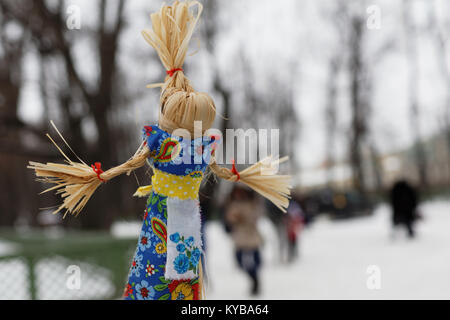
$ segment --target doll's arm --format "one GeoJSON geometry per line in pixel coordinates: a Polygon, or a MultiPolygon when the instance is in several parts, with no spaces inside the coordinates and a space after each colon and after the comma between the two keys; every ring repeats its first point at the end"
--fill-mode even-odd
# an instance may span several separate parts
{"type": "Polygon", "coordinates": [[[34,170],[36,175],[41,182],[54,184],[54,186],[46,189],[43,193],[55,190],[64,200],[62,204],[53,212],[55,214],[64,209],[66,210],[64,216],[68,213],[75,215],[79,214],[98,187],[104,182],[106,182],[120,175],[125,174],[129,175],[133,171],[145,165],[147,157],[152,154],[144,141],[134,155],[127,162],[103,172],[100,163],[95,163],[95,165],[89,166],[80,159],[81,163],[71,161],[57,145],[58,149],[66,159],[68,164],[63,164],[49,163],[45,164],[33,162],[30,162],[28,168],[34,170]]]}
{"type": "Polygon", "coordinates": [[[279,164],[288,160],[287,156],[281,159],[273,160],[270,156],[262,160],[240,172],[237,171],[233,162],[232,170],[218,165],[214,156],[213,156],[209,165],[214,174],[223,179],[233,182],[239,182],[243,183],[269,200],[278,207],[281,211],[285,213],[289,203],[291,184],[291,176],[287,175],[277,175],[276,170],[279,164]]]}

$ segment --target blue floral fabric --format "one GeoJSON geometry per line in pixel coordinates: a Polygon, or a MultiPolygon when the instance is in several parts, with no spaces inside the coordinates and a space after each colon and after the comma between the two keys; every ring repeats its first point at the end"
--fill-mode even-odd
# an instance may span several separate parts
{"type": "Polygon", "coordinates": [[[170,235],[169,240],[177,244],[176,247],[178,254],[174,261],[174,268],[178,274],[183,274],[190,270],[191,270],[196,274],[198,270],[198,266],[200,259],[202,253],[200,249],[194,245],[194,237],[190,237],[186,239],[178,233],[173,233],[175,234],[170,235]]]}
{"type": "MultiPolygon", "coordinates": [[[[156,193],[152,193],[147,202],[143,223],[136,250],[134,254],[124,294],[124,300],[198,300],[200,292],[198,277],[193,279],[185,280],[167,280],[164,276],[167,253],[167,197],[160,195],[156,193]]],[[[178,243],[179,251],[182,256],[177,262],[176,267],[181,271],[185,270],[193,265],[197,266],[201,256],[200,250],[194,247],[190,254],[190,258],[187,257],[187,251],[193,248],[193,239],[183,239],[182,236],[174,234],[169,239],[178,243]]]]}
{"type": "Polygon", "coordinates": [[[166,260],[166,249],[167,245],[165,244],[167,217],[166,197],[153,193],[148,200],[143,223],[138,243],[132,262],[124,298],[128,300],[140,300],[169,299],[171,295],[169,289],[167,280],[164,279],[164,268],[166,260]]]}
{"type": "MultiPolygon", "coordinates": [[[[148,199],[141,231],[130,269],[128,280],[124,294],[124,299],[131,300],[199,299],[199,277],[185,280],[169,280],[164,278],[167,258],[167,241],[175,241],[178,255],[174,261],[174,268],[179,274],[191,270],[197,275],[199,262],[201,257],[201,248],[195,246],[193,237],[186,238],[178,233],[172,234],[168,240],[167,229],[168,214],[167,207],[167,197],[154,191],[148,199]]],[[[203,137],[191,140],[172,135],[160,129],[157,125],[143,127],[143,137],[151,153],[149,160],[155,169],[171,174],[201,178],[210,160],[211,154],[219,142],[219,137],[203,137]]]]}
{"type": "Polygon", "coordinates": [[[159,170],[172,174],[182,175],[203,174],[210,161],[212,151],[219,141],[219,137],[202,137],[190,140],[170,134],[165,131],[160,129],[157,125],[143,127],[143,138],[151,152],[155,155],[149,159],[154,167],[159,170]],[[165,152],[172,152],[170,158],[165,152]]]}

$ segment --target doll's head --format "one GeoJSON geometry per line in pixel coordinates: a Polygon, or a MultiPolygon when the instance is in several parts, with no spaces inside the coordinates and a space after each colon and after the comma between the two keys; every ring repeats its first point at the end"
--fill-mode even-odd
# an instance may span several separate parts
{"type": "Polygon", "coordinates": [[[157,52],[162,63],[168,72],[164,84],[156,84],[148,87],[162,87],[160,101],[159,126],[164,130],[170,132],[180,128],[187,130],[194,135],[194,121],[202,121],[202,134],[213,125],[216,113],[215,105],[212,99],[208,94],[195,91],[184,73],[182,68],[187,52],[189,43],[202,11],[202,5],[196,1],[188,2],[175,1],[171,6],[163,6],[160,11],[151,15],[152,29],[143,31],[144,38],[157,52]],[[190,9],[197,5],[197,12],[196,17],[190,9]]]}

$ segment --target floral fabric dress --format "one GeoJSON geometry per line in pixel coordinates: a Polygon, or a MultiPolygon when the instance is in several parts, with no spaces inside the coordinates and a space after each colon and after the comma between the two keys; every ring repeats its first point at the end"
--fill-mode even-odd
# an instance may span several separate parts
{"type": "Polygon", "coordinates": [[[202,249],[200,211],[198,197],[199,190],[203,175],[218,142],[218,137],[205,137],[189,140],[169,134],[156,126],[144,126],[144,140],[151,152],[149,161],[154,170],[154,174],[152,178],[152,193],[148,199],[141,231],[131,266],[125,291],[124,298],[130,300],[196,300],[200,298],[199,277],[199,270],[201,263],[202,249]]]}

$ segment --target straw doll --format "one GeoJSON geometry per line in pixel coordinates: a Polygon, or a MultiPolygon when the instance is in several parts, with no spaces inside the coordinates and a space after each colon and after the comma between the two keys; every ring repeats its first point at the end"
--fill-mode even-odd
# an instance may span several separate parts
{"type": "Polygon", "coordinates": [[[143,142],[130,160],[104,172],[98,162],[90,166],[83,162],[73,162],[58,148],[68,164],[40,163],[30,162],[29,168],[33,169],[40,181],[56,184],[44,192],[55,190],[64,200],[54,213],[65,210],[65,214],[78,215],[99,186],[117,176],[130,173],[148,162],[153,169],[152,185],[138,189],[135,195],[148,197],[142,228],[131,266],[124,294],[125,299],[140,300],[161,299],[200,299],[202,290],[202,257],[201,226],[198,195],[200,186],[207,168],[219,177],[231,181],[244,183],[270,200],[283,211],[288,205],[290,176],[275,175],[274,165],[282,160],[273,161],[269,158],[257,163],[241,172],[218,166],[215,159],[215,150],[221,137],[208,134],[216,115],[215,104],[208,94],[195,91],[183,71],[183,65],[191,38],[202,11],[202,5],[197,2],[175,2],[170,6],[163,6],[160,11],[151,15],[152,29],[143,31],[144,38],[156,51],[167,73],[164,83],[152,85],[148,87],[161,87],[158,124],[145,126],[143,130],[143,142]]]}

